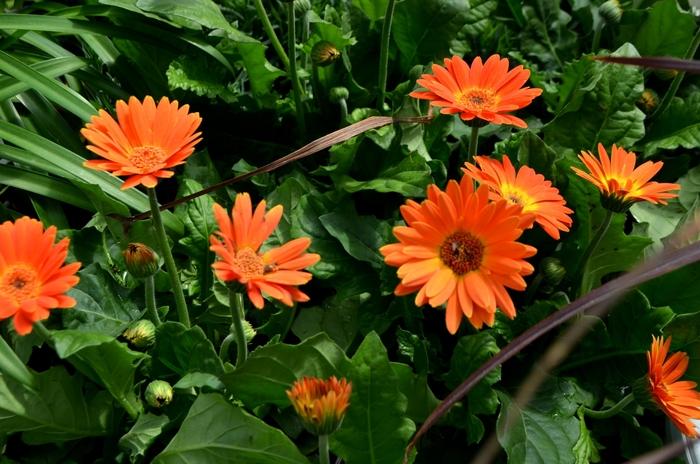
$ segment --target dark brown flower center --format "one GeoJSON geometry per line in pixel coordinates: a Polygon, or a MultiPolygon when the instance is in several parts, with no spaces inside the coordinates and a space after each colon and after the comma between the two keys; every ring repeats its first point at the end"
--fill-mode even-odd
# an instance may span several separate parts
{"type": "Polygon", "coordinates": [[[460,231],[448,236],[440,248],[440,259],[457,275],[463,275],[480,268],[483,258],[485,248],[481,240],[469,233],[460,231]]]}

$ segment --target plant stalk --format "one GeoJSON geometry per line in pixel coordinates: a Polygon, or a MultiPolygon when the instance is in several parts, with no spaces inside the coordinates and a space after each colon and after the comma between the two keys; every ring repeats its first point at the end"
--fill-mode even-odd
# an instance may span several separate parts
{"type": "Polygon", "coordinates": [[[306,131],[304,110],[303,103],[303,90],[298,75],[296,53],[296,26],[294,6],[293,2],[287,2],[288,22],[288,31],[289,77],[292,82],[293,93],[295,104],[295,109],[297,118],[297,122],[302,139],[305,138],[306,131]]]}
{"type": "Polygon", "coordinates": [[[262,21],[263,27],[273,47],[284,67],[287,72],[289,69],[290,61],[281,43],[274,30],[267,13],[262,3],[262,0],[254,0],[255,7],[259,18],[262,21]]]}
{"type": "Polygon", "coordinates": [[[160,325],[161,321],[157,311],[156,303],[155,290],[154,276],[152,275],[145,278],[144,282],[145,290],[145,295],[147,314],[149,318],[154,324],[156,327],[160,325]]]}
{"type": "Polygon", "coordinates": [[[165,230],[162,220],[159,206],[154,188],[148,188],[148,194],[152,216],[152,222],[155,229],[157,241],[161,249],[161,252],[164,259],[166,269],[169,275],[172,288],[174,294],[176,307],[179,321],[188,328],[190,327],[190,320],[186,302],[173,256],[168,244],[167,236],[165,230]]]}
{"type": "Polygon", "coordinates": [[[245,319],[243,294],[241,293],[229,288],[229,302],[232,314],[232,326],[237,346],[236,363],[236,367],[239,367],[246,361],[248,352],[247,349],[247,342],[244,331],[243,322],[245,319]]]}
{"type": "Polygon", "coordinates": [[[604,419],[612,417],[616,415],[620,412],[630,403],[634,400],[634,395],[630,393],[613,406],[607,409],[601,410],[593,410],[584,407],[584,412],[586,416],[595,419],[604,419]]]}
{"type": "Polygon", "coordinates": [[[319,446],[319,460],[320,464],[330,464],[329,447],[329,436],[326,434],[318,436],[319,446]]]}
{"type": "Polygon", "coordinates": [[[386,90],[388,71],[388,63],[389,47],[392,23],[395,7],[395,0],[389,0],[384,18],[381,35],[380,61],[379,66],[378,94],[377,107],[381,113],[383,110],[386,90]]]}
{"type": "Polygon", "coordinates": [[[574,285],[581,277],[581,283],[579,287],[579,296],[582,289],[583,278],[589,263],[590,259],[597,249],[608,230],[611,224],[614,214],[612,210],[606,210],[606,214],[596,233],[586,249],[581,260],[581,264],[579,268],[578,275],[574,281],[574,285]]]}
{"type": "Polygon", "coordinates": [[[478,136],[480,127],[476,124],[471,127],[471,134],[470,139],[469,150],[467,156],[467,162],[473,163],[477,152],[478,146],[478,136]]]}

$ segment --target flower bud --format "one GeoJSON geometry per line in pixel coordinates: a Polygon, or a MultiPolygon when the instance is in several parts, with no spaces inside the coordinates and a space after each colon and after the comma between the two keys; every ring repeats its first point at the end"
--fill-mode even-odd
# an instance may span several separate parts
{"type": "Polygon", "coordinates": [[[662,80],[670,80],[674,78],[675,78],[679,71],[675,69],[655,69],[652,73],[657,77],[662,80]]]}
{"type": "Polygon", "coordinates": [[[326,380],[313,377],[305,377],[295,382],[290,390],[286,390],[287,395],[305,427],[308,431],[318,436],[331,434],[340,427],[349,403],[352,387],[343,377],[340,381],[334,376],[326,380]]]}
{"type": "Polygon", "coordinates": [[[169,404],[173,398],[173,389],[169,383],[161,380],[156,380],[149,383],[145,392],[145,398],[147,403],[154,408],[160,408],[169,404]]]}
{"type": "Polygon", "coordinates": [[[336,48],[334,44],[328,41],[323,40],[314,44],[311,51],[311,58],[314,65],[319,66],[327,66],[331,64],[341,57],[341,52],[336,48]]]}
{"type": "Polygon", "coordinates": [[[330,89],[329,96],[329,100],[334,103],[338,103],[342,100],[347,100],[349,97],[349,90],[345,87],[334,87],[330,89]]]}
{"type": "Polygon", "coordinates": [[[643,110],[646,115],[651,114],[656,108],[658,106],[659,100],[658,94],[652,89],[646,88],[638,100],[637,105],[643,110]]]}
{"type": "Polygon", "coordinates": [[[130,347],[140,350],[146,349],[152,346],[155,340],[156,327],[150,320],[140,320],[133,323],[122,333],[122,337],[126,340],[130,347]]]}
{"type": "Polygon", "coordinates": [[[543,275],[545,284],[550,287],[556,287],[564,278],[566,274],[566,269],[558,258],[548,257],[542,260],[541,265],[541,271],[543,275]]]}
{"type": "Polygon", "coordinates": [[[310,0],[294,0],[294,6],[295,12],[299,14],[303,14],[312,9],[311,3],[310,0]]]}
{"type": "Polygon", "coordinates": [[[600,6],[599,11],[600,15],[609,23],[619,23],[623,13],[623,10],[620,4],[619,0],[608,0],[600,6]]]}
{"type": "MultiPolygon", "coordinates": [[[[251,323],[244,319],[242,322],[243,330],[246,341],[246,343],[250,343],[250,342],[257,334],[256,330],[253,327],[251,323]]],[[[232,325],[231,328],[231,333],[235,335],[235,330],[232,325]]]]}
{"type": "Polygon", "coordinates": [[[129,243],[123,253],[124,260],[127,269],[132,276],[139,279],[145,278],[154,275],[157,271],[159,267],[159,259],[157,253],[145,244],[139,243],[129,243]]]}

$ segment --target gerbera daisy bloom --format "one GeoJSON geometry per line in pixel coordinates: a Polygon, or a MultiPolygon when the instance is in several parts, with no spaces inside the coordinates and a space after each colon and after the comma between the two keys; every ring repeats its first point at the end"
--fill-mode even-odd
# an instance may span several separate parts
{"type": "Polygon", "coordinates": [[[314,377],[305,377],[296,381],[286,393],[297,413],[308,430],[317,435],[327,435],[335,431],[340,425],[348,407],[353,385],[344,378],[338,379],[333,376],[326,380],[314,377]]]}
{"type": "Polygon", "coordinates": [[[517,172],[507,156],[503,156],[501,163],[488,157],[478,156],[474,158],[479,167],[470,163],[465,163],[464,173],[489,188],[491,200],[504,199],[521,207],[523,214],[531,217],[530,228],[533,222],[537,222],[548,235],[557,240],[561,237],[559,231],[568,232],[573,220],[568,216],[574,212],[565,206],[566,202],[555,187],[541,175],[528,166],[522,166],[517,172]]]}
{"type": "Polygon", "coordinates": [[[12,318],[17,334],[25,335],[31,332],[36,321],[44,320],[49,317],[49,310],[55,308],[69,308],[75,306],[76,301],[64,293],[79,282],[79,277],[75,275],[81,265],[79,262],[63,265],[68,251],[69,239],[65,238],[54,244],[57,228],[52,226],[45,230],[43,224],[39,221],[25,216],[13,222],[7,221],[0,225],[0,319],[12,318]]]}
{"type": "Polygon", "coordinates": [[[396,226],[392,231],[400,242],[383,246],[380,250],[388,265],[398,267],[397,274],[401,281],[395,290],[397,297],[416,292],[415,304],[419,306],[426,304],[436,307],[446,303],[446,327],[451,334],[457,333],[463,314],[475,328],[493,324],[497,306],[509,317],[514,319],[516,311],[506,287],[523,291],[527,286],[522,276],[531,274],[534,268],[523,259],[535,255],[536,248],[515,241],[522,233],[520,207],[503,200],[489,202],[487,186],[481,186],[475,193],[472,180],[463,175],[461,182],[450,181],[445,192],[434,185],[428,187],[426,200],[420,203],[410,200],[400,209],[407,226],[396,226]]]}
{"type": "Polygon", "coordinates": [[[700,419],[700,393],[696,389],[696,383],[691,381],[678,381],[687,370],[689,359],[685,352],[676,352],[667,359],[671,341],[670,337],[666,340],[662,337],[653,337],[651,348],[647,353],[648,369],[648,389],[654,401],[684,435],[691,437],[697,437],[698,433],[691,419],[700,419]]]}
{"type": "Polygon", "coordinates": [[[470,66],[460,57],[444,58],[445,68],[437,64],[432,65],[433,74],[424,74],[416,82],[428,91],[413,91],[409,95],[419,99],[429,100],[432,106],[440,107],[443,114],[459,114],[462,120],[471,121],[477,118],[493,124],[508,124],[523,128],[528,126],[523,120],[508,113],[529,105],[533,99],[541,94],[542,90],[537,88],[523,87],[531,73],[520,65],[509,71],[509,62],[507,58],[502,58],[498,55],[491,55],[483,65],[480,57],[476,57],[470,66]]]}
{"type": "Polygon", "coordinates": [[[109,172],[117,176],[128,176],[120,188],[124,190],[141,184],[149,188],[156,187],[159,178],[168,178],[175,175],[171,168],[184,163],[186,158],[193,153],[195,145],[201,140],[199,132],[195,132],[201,123],[200,113],[189,113],[189,105],[179,106],[177,101],[171,101],[166,97],[162,97],[157,106],[152,97],[147,96],[142,103],[135,97],[130,98],[128,104],[122,100],[116,102],[117,123],[109,113],[101,109],[80,132],[91,144],[86,147],[106,160],[89,160],[84,163],[86,167],[109,172]]]}
{"type": "Polygon", "coordinates": [[[635,168],[636,160],[635,154],[613,144],[610,158],[603,145],[599,143],[598,148],[599,160],[591,152],[582,151],[578,158],[584,163],[589,172],[573,167],[572,168],[576,174],[590,182],[600,190],[603,196],[603,205],[607,208],[617,212],[626,211],[634,202],[647,201],[654,203],[667,204],[667,199],[677,197],[676,193],[669,193],[670,190],[679,190],[681,185],[674,183],[660,183],[649,180],[659,172],[663,165],[662,161],[654,162],[648,161],[635,168]]]}
{"type": "Polygon", "coordinates": [[[278,204],[265,214],[266,204],[264,200],[259,203],[253,212],[250,196],[246,193],[238,193],[230,216],[219,204],[214,204],[214,214],[220,230],[210,236],[211,250],[215,252],[219,259],[212,266],[217,277],[225,282],[236,281],[245,285],[249,299],[259,310],[264,307],[263,293],[291,307],[294,301],[301,302],[309,301],[309,297],[296,287],[306,283],[313,277],[310,273],[301,270],[318,262],[320,258],[319,254],[305,253],[311,242],[310,238],[300,238],[292,240],[279,247],[260,252],[260,247],[278,225],[284,209],[278,204]]]}

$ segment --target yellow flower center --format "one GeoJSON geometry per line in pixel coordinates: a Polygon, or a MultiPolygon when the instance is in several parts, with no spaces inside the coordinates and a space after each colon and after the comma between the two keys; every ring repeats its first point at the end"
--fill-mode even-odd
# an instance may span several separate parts
{"type": "Polygon", "coordinates": [[[153,172],[158,166],[162,164],[166,157],[166,153],[162,148],[155,146],[142,146],[134,148],[129,157],[130,162],[143,173],[153,172]]]}
{"type": "Polygon", "coordinates": [[[266,267],[261,256],[256,253],[252,248],[244,248],[237,251],[234,265],[236,266],[237,270],[243,279],[249,279],[261,276],[265,273],[266,267]]]}
{"type": "Polygon", "coordinates": [[[481,240],[469,233],[460,231],[448,236],[440,248],[440,257],[444,264],[448,266],[455,274],[460,276],[480,268],[483,260],[484,252],[485,248],[481,240]]]}
{"type": "Polygon", "coordinates": [[[12,301],[17,305],[21,305],[25,301],[35,298],[39,295],[41,284],[36,271],[30,266],[23,264],[17,264],[6,269],[4,273],[0,276],[0,297],[6,298],[12,301]]]}
{"type": "Polygon", "coordinates": [[[455,99],[458,104],[470,111],[477,112],[492,108],[497,104],[498,98],[494,92],[488,89],[475,88],[456,94],[455,99]]]}
{"type": "Polygon", "coordinates": [[[500,188],[502,198],[506,199],[509,203],[521,206],[523,213],[533,212],[537,210],[537,205],[531,196],[521,189],[513,185],[504,183],[499,186],[500,188]]]}

